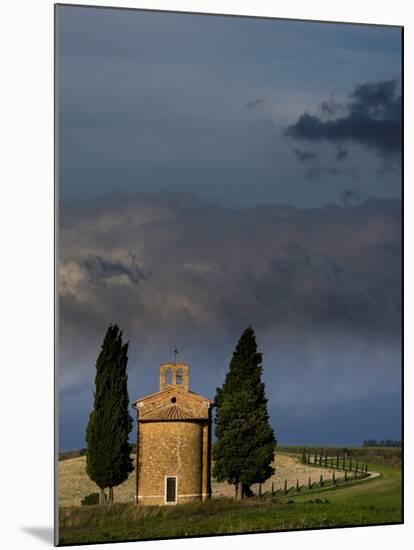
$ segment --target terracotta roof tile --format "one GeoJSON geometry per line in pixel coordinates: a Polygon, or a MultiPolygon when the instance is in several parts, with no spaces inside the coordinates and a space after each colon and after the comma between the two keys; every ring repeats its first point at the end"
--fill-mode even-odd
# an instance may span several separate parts
{"type": "Polygon", "coordinates": [[[174,404],[163,407],[161,407],[146,414],[139,418],[141,420],[175,420],[198,419],[206,419],[207,417],[202,416],[198,416],[193,413],[186,411],[182,408],[175,404],[174,404]]]}

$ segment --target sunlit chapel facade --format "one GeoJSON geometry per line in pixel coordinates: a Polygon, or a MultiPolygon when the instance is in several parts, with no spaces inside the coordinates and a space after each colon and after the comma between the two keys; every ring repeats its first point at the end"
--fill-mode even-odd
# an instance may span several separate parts
{"type": "Polygon", "coordinates": [[[205,500],[211,496],[211,411],[212,401],[189,390],[189,366],[184,363],[172,362],[160,364],[160,391],[144,397],[132,403],[137,415],[137,458],[135,499],[137,504],[152,505],[174,504],[192,501],[205,500]]]}

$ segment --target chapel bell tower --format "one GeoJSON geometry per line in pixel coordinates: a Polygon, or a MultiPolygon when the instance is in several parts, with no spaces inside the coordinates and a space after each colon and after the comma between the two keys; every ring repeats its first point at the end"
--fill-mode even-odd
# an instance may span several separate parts
{"type": "Polygon", "coordinates": [[[178,386],[180,390],[181,389],[188,392],[189,388],[189,365],[182,363],[173,362],[171,363],[167,363],[161,364],[160,369],[160,392],[161,392],[172,387],[178,386]]]}

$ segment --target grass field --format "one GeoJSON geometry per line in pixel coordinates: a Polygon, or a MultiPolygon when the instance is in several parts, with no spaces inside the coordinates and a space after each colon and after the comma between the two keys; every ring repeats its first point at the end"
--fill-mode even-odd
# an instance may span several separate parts
{"type": "Polygon", "coordinates": [[[342,483],[334,487],[330,486],[297,492],[291,491],[285,496],[281,491],[275,496],[266,495],[245,500],[241,502],[226,498],[216,498],[204,503],[183,504],[172,507],[145,507],[127,503],[116,503],[110,507],[89,506],[63,507],[60,512],[60,544],[71,544],[123,540],[135,540],[272,531],[299,529],[396,523],[402,523],[401,468],[387,465],[368,464],[369,469],[380,473],[380,477],[354,482],[342,483]]]}

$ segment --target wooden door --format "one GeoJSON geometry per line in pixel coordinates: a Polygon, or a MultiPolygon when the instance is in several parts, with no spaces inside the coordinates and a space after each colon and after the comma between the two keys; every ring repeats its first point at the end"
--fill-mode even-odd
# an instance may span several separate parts
{"type": "Polygon", "coordinates": [[[168,503],[172,503],[176,502],[176,491],[177,487],[176,485],[177,481],[177,477],[167,477],[166,480],[166,502],[168,503]]]}

